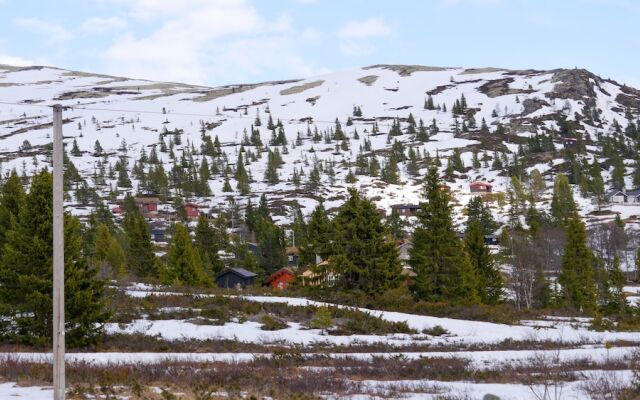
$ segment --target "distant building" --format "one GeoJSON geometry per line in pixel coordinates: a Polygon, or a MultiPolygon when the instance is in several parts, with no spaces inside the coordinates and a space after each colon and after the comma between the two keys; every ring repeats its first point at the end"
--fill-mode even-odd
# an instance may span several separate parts
{"type": "Polygon", "coordinates": [[[607,193],[607,198],[610,203],[617,204],[640,204],[640,188],[628,191],[624,189],[614,189],[607,193]]]}
{"type": "Polygon", "coordinates": [[[561,141],[564,147],[564,148],[568,148],[575,147],[577,144],[577,139],[569,137],[565,137],[561,138],[561,141]]]}
{"type": "Polygon", "coordinates": [[[184,209],[185,207],[185,212],[188,218],[193,219],[198,218],[199,214],[199,206],[194,203],[190,202],[185,204],[184,209]]]}
{"type": "Polygon", "coordinates": [[[299,252],[300,254],[299,248],[295,246],[290,246],[292,247],[287,247],[285,251],[285,254],[287,258],[288,267],[294,268],[298,268],[299,258],[299,252]]]}
{"type": "Polygon", "coordinates": [[[216,283],[219,288],[232,289],[242,289],[255,284],[256,274],[243,268],[228,268],[216,275],[216,283]]]}
{"type": "Polygon", "coordinates": [[[280,290],[286,290],[289,284],[295,280],[295,273],[289,268],[285,267],[280,269],[272,274],[266,279],[266,283],[275,289],[280,290]]]}
{"type": "Polygon", "coordinates": [[[141,214],[146,218],[153,218],[158,216],[158,211],[159,197],[136,197],[135,201],[141,214]]]}
{"type": "Polygon", "coordinates": [[[408,266],[409,258],[410,260],[410,255],[409,253],[412,247],[412,245],[410,241],[403,241],[405,242],[401,242],[397,245],[398,253],[398,257],[400,261],[403,266],[404,267],[408,266]]]}
{"type": "Polygon", "coordinates": [[[451,191],[451,187],[449,185],[445,184],[441,184],[439,185],[438,186],[439,190],[443,192],[449,192],[451,191]]]}
{"type": "Polygon", "coordinates": [[[257,243],[247,242],[246,245],[246,249],[250,252],[251,252],[254,257],[258,258],[259,256],[259,247],[257,243]]]}
{"type": "Polygon", "coordinates": [[[484,238],[484,243],[488,245],[498,245],[499,243],[499,236],[491,234],[492,235],[485,235],[484,238]]]}
{"type": "Polygon", "coordinates": [[[488,193],[492,192],[492,184],[482,181],[474,181],[469,185],[470,187],[470,192],[473,193],[488,193]]]}
{"type": "Polygon", "coordinates": [[[420,207],[419,205],[415,204],[396,204],[391,206],[392,211],[394,210],[401,216],[413,217],[417,216],[417,213],[420,207]]]}
{"type": "Polygon", "coordinates": [[[322,261],[316,265],[315,269],[308,269],[302,272],[300,275],[302,285],[325,287],[333,287],[337,282],[338,278],[338,274],[332,271],[327,269],[329,262],[325,260],[326,261],[322,261]]]}

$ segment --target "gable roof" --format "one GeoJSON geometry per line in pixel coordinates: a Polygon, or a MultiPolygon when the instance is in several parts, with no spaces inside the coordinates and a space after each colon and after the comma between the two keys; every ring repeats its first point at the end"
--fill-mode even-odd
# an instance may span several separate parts
{"type": "Polygon", "coordinates": [[[289,274],[293,276],[295,275],[293,271],[286,267],[284,267],[276,271],[267,278],[266,280],[267,284],[279,276],[286,274],[289,274]]]}
{"type": "Polygon", "coordinates": [[[244,278],[248,278],[255,277],[258,275],[254,273],[243,268],[227,268],[221,272],[216,276],[217,278],[228,273],[231,273],[235,274],[244,278]]]}
{"type": "Polygon", "coordinates": [[[470,186],[481,186],[479,185],[486,186],[490,186],[488,187],[494,186],[491,183],[483,181],[474,181],[470,183],[470,186]]]}

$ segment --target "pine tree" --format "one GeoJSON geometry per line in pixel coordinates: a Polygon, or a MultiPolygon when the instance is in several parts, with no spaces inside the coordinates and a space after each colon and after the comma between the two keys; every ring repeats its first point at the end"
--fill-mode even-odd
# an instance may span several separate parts
{"type": "Polygon", "coordinates": [[[102,155],[103,151],[103,149],[99,141],[97,139],[94,145],[94,156],[98,156],[102,155]]]}
{"type": "Polygon", "coordinates": [[[551,214],[555,223],[559,226],[565,226],[576,209],[576,205],[573,198],[573,194],[568,180],[566,176],[562,174],[557,174],[554,180],[553,195],[551,205],[551,214]]]}
{"type": "MultiPolygon", "coordinates": [[[[50,343],[53,331],[52,304],[52,274],[52,203],[53,187],[51,173],[43,171],[33,177],[30,190],[26,196],[15,224],[7,234],[4,252],[0,261],[0,305],[0,339],[5,342],[44,346],[50,343]]],[[[83,239],[82,226],[78,219],[65,214],[64,235],[65,249],[65,318],[66,342],[69,347],[85,346],[96,343],[104,333],[104,324],[109,316],[105,309],[103,294],[104,282],[98,279],[96,270],[88,266],[83,251],[83,239]]]]}
{"type": "Polygon", "coordinates": [[[77,142],[77,141],[74,137],[72,149],[70,153],[74,156],[77,157],[82,155],[82,153],[79,148],[77,142]]]}
{"type": "Polygon", "coordinates": [[[440,190],[438,173],[436,167],[431,167],[426,177],[425,188],[427,203],[421,203],[418,215],[418,224],[413,235],[413,245],[411,250],[409,263],[417,275],[414,288],[418,299],[429,301],[474,302],[478,301],[478,296],[475,288],[476,274],[454,229],[452,220],[448,194],[440,190]]]}
{"type": "Polygon", "coordinates": [[[485,202],[481,196],[474,196],[467,205],[467,231],[469,230],[471,225],[474,221],[478,221],[482,229],[483,235],[488,235],[493,233],[498,227],[498,225],[493,217],[490,207],[485,202]]]}
{"type": "Polygon", "coordinates": [[[107,224],[101,222],[96,228],[93,255],[93,264],[103,271],[105,270],[109,271],[111,276],[119,276],[125,273],[126,264],[125,259],[125,254],[120,244],[112,234],[107,224]]]}
{"type": "Polygon", "coordinates": [[[224,269],[224,264],[220,258],[218,252],[228,246],[228,239],[224,225],[224,221],[220,220],[218,225],[214,227],[204,215],[200,215],[195,230],[195,245],[200,255],[204,270],[212,277],[216,274],[224,269]]]}
{"type": "Polygon", "coordinates": [[[300,246],[301,257],[300,262],[301,265],[310,266],[315,265],[317,256],[322,260],[326,260],[334,253],[333,249],[334,241],[334,227],[328,217],[325,209],[322,203],[319,203],[311,214],[306,229],[306,245],[300,246]]]}
{"type": "Polygon", "coordinates": [[[267,164],[265,172],[265,181],[271,185],[277,185],[280,181],[278,172],[278,168],[281,162],[277,157],[276,153],[269,151],[268,156],[267,164]]]}
{"type": "Polygon", "coordinates": [[[499,302],[503,293],[503,285],[502,278],[488,247],[485,243],[483,229],[479,220],[473,220],[469,225],[466,233],[464,242],[466,251],[478,277],[477,286],[477,291],[482,302],[488,304],[495,304],[499,302]]]}
{"type": "Polygon", "coordinates": [[[26,196],[20,178],[14,168],[2,187],[0,201],[0,257],[2,254],[7,232],[13,228],[20,214],[21,209],[23,208],[26,196]]]}
{"type": "Polygon", "coordinates": [[[128,195],[125,199],[124,207],[125,213],[123,224],[126,241],[125,252],[127,265],[130,272],[135,275],[140,277],[157,276],[158,274],[156,262],[156,258],[148,227],[145,219],[138,209],[134,199],[128,195]]]}
{"type": "Polygon", "coordinates": [[[561,286],[561,297],[565,306],[572,308],[582,313],[592,314],[596,309],[596,290],[594,276],[594,255],[587,245],[587,236],[585,226],[576,212],[573,212],[567,222],[566,233],[566,243],[562,260],[561,272],[558,281],[561,286]]]}
{"type": "Polygon", "coordinates": [[[615,256],[607,274],[608,278],[607,286],[609,290],[606,308],[607,314],[619,315],[623,315],[627,313],[629,306],[624,289],[626,282],[626,278],[620,267],[620,261],[619,257],[615,256]]]}
{"type": "Polygon", "coordinates": [[[330,260],[330,265],[340,276],[341,287],[350,290],[360,290],[369,295],[379,295],[390,289],[398,287],[401,283],[400,278],[401,268],[395,244],[386,228],[382,223],[380,217],[373,203],[369,200],[360,196],[355,189],[349,189],[349,198],[340,208],[334,220],[336,230],[335,239],[335,254],[330,260]]]}
{"type": "Polygon", "coordinates": [[[236,165],[235,178],[237,182],[237,189],[241,195],[246,195],[250,193],[249,178],[247,172],[245,168],[243,159],[242,152],[238,152],[238,159],[236,165]]]}
{"type": "Polygon", "coordinates": [[[167,256],[167,263],[162,275],[162,280],[168,284],[175,284],[179,285],[184,284],[192,286],[197,285],[207,285],[211,282],[205,273],[198,253],[193,245],[188,231],[186,227],[180,223],[176,223],[172,243],[167,256]]]}
{"type": "Polygon", "coordinates": [[[327,330],[333,326],[333,322],[331,312],[329,307],[318,307],[314,317],[311,322],[311,328],[316,329],[321,329],[324,335],[327,330]]]}
{"type": "Polygon", "coordinates": [[[211,190],[209,185],[210,175],[210,171],[207,159],[208,158],[204,156],[199,168],[199,177],[198,190],[196,191],[197,195],[202,196],[211,196],[211,190]]]}
{"type": "Polygon", "coordinates": [[[613,165],[613,170],[611,176],[611,182],[613,187],[617,189],[625,189],[625,166],[621,157],[616,154],[611,161],[613,165]]]}

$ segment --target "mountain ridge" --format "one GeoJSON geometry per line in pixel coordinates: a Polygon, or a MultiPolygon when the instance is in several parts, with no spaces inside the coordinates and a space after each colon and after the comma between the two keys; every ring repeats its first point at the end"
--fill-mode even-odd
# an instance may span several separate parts
{"type": "MultiPolygon", "coordinates": [[[[48,115],[44,106],[56,102],[71,108],[64,115],[78,127],[65,124],[68,151],[76,141],[81,155],[69,157],[78,170],[77,185],[87,185],[112,206],[127,192],[147,192],[145,180],[152,165],[137,165],[141,154],[159,148],[167,139],[172,150],[158,153],[172,186],[172,171],[183,157],[199,168],[205,158],[211,170],[207,184],[214,195],[201,196],[188,190],[169,188],[169,194],[196,199],[205,209],[226,205],[230,196],[241,202],[266,192],[275,203],[308,211],[323,197],[330,207],[337,205],[349,186],[357,186],[386,210],[395,203],[420,201],[420,178],[426,167],[424,156],[440,158],[442,173],[449,158],[460,157],[462,165],[448,180],[459,203],[458,216],[469,198],[468,183],[478,179],[494,183],[496,192],[507,192],[514,156],[525,162],[525,175],[537,168],[550,182],[558,172],[567,173],[560,139],[567,134],[580,140],[585,149],[576,155],[581,161],[591,163],[595,159],[605,167],[611,163],[603,153],[602,138],[617,136],[634,124],[640,113],[640,90],[600,77],[584,69],[516,70],[490,67],[476,68],[434,67],[414,65],[379,64],[307,78],[211,87],[127,78],[41,66],[24,68],[0,66],[0,97],[15,105],[0,106],[0,153],[5,167],[32,172],[36,163],[46,163],[48,115]],[[380,171],[389,165],[394,146],[400,151],[396,184],[366,173],[361,160],[378,163],[380,171]],[[239,195],[233,175],[238,153],[244,151],[252,190],[249,197],[239,195]],[[123,159],[133,187],[118,187],[116,178],[94,179],[101,170],[114,168],[123,159]],[[268,158],[261,155],[277,151],[283,162],[276,167],[277,179],[267,182],[268,158]],[[547,137],[556,144],[545,152],[529,152],[531,138],[547,137]],[[221,155],[206,154],[204,146],[215,137],[219,138],[221,155]],[[407,151],[411,148],[422,157],[410,174],[407,151]],[[420,119],[428,132],[426,140],[415,139],[420,119]],[[320,171],[319,185],[310,185],[308,181],[313,170],[320,171]],[[90,151],[97,139],[104,148],[104,156],[90,151]],[[478,153],[487,159],[482,167],[472,166],[478,153]],[[273,129],[267,129],[266,118],[281,122],[273,129]],[[230,181],[233,192],[222,192],[225,181],[230,181]],[[464,98],[465,104],[454,114],[452,108],[464,98]],[[251,135],[260,140],[260,147],[250,140],[251,135]],[[493,168],[496,159],[507,166],[493,168]],[[357,182],[346,183],[355,175],[357,182]],[[116,198],[107,194],[118,191],[116,198]]],[[[632,188],[633,158],[627,158],[626,184],[632,188]]],[[[579,201],[584,216],[594,211],[588,196],[579,201]]],[[[68,206],[73,210],[90,205],[72,197],[68,206]]],[[[608,187],[612,187],[610,168],[602,172],[608,187]]],[[[612,209],[630,218],[636,211],[612,209]]],[[[284,211],[281,222],[287,223],[290,210],[284,211]]],[[[505,214],[496,204],[496,213],[505,214]]],[[[629,147],[634,138],[626,137],[629,147]]]]}

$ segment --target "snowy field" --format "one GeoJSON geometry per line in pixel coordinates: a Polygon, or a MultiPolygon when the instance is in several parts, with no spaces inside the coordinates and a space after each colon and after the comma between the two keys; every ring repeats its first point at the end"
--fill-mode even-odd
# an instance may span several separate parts
{"type": "MultiPolygon", "coordinates": [[[[408,361],[415,360],[465,360],[473,371],[492,373],[503,369],[526,368],[541,362],[547,367],[590,365],[587,370],[571,370],[575,379],[555,384],[554,390],[561,390],[563,399],[585,399],[585,381],[601,379],[621,385],[630,383],[634,374],[625,367],[639,353],[640,332],[596,332],[588,329],[589,319],[552,318],[524,321],[518,325],[510,325],[408,314],[404,313],[358,309],[387,321],[402,321],[418,332],[440,326],[449,332],[439,337],[426,334],[360,335],[338,336],[323,334],[320,330],[307,328],[297,323],[289,322],[287,328],[274,331],[263,331],[260,323],[251,321],[226,323],[218,326],[202,324],[176,319],[138,319],[126,324],[111,323],[107,327],[108,333],[147,335],[165,339],[175,343],[187,340],[218,340],[231,339],[252,344],[290,346],[300,352],[301,360],[315,360],[330,359],[373,363],[381,359],[408,361]],[[305,352],[303,348],[319,343],[327,345],[354,345],[382,343],[400,346],[410,344],[427,344],[434,348],[424,351],[349,352],[305,352]],[[471,350],[464,348],[471,345],[504,345],[509,342],[514,347],[497,350],[471,350]],[[554,343],[555,347],[536,346],[536,344],[554,343]],[[447,351],[437,349],[447,345],[447,351]],[[610,371],[612,365],[619,366],[610,371]]],[[[440,381],[431,379],[389,380],[365,379],[356,382],[363,394],[351,394],[345,398],[364,399],[401,393],[404,399],[434,399],[443,394],[456,398],[482,399],[485,394],[491,393],[503,399],[537,399],[547,387],[519,382],[440,381]]],[[[125,365],[159,365],[169,362],[204,364],[212,363],[243,364],[274,357],[268,350],[259,352],[168,352],[71,352],[67,354],[67,363],[107,368],[125,365]]],[[[0,386],[0,399],[48,399],[51,394],[50,387],[20,387],[12,383],[5,383],[0,386]]],[[[296,307],[328,305],[301,298],[266,296],[240,296],[242,300],[260,303],[281,303],[296,307]]],[[[0,361],[50,363],[52,354],[32,352],[0,353],[0,361]]],[[[133,298],[166,295],[177,296],[180,292],[163,292],[161,288],[140,284],[135,284],[121,290],[133,298]]],[[[212,294],[201,294],[194,297],[217,296],[212,294]]]]}

